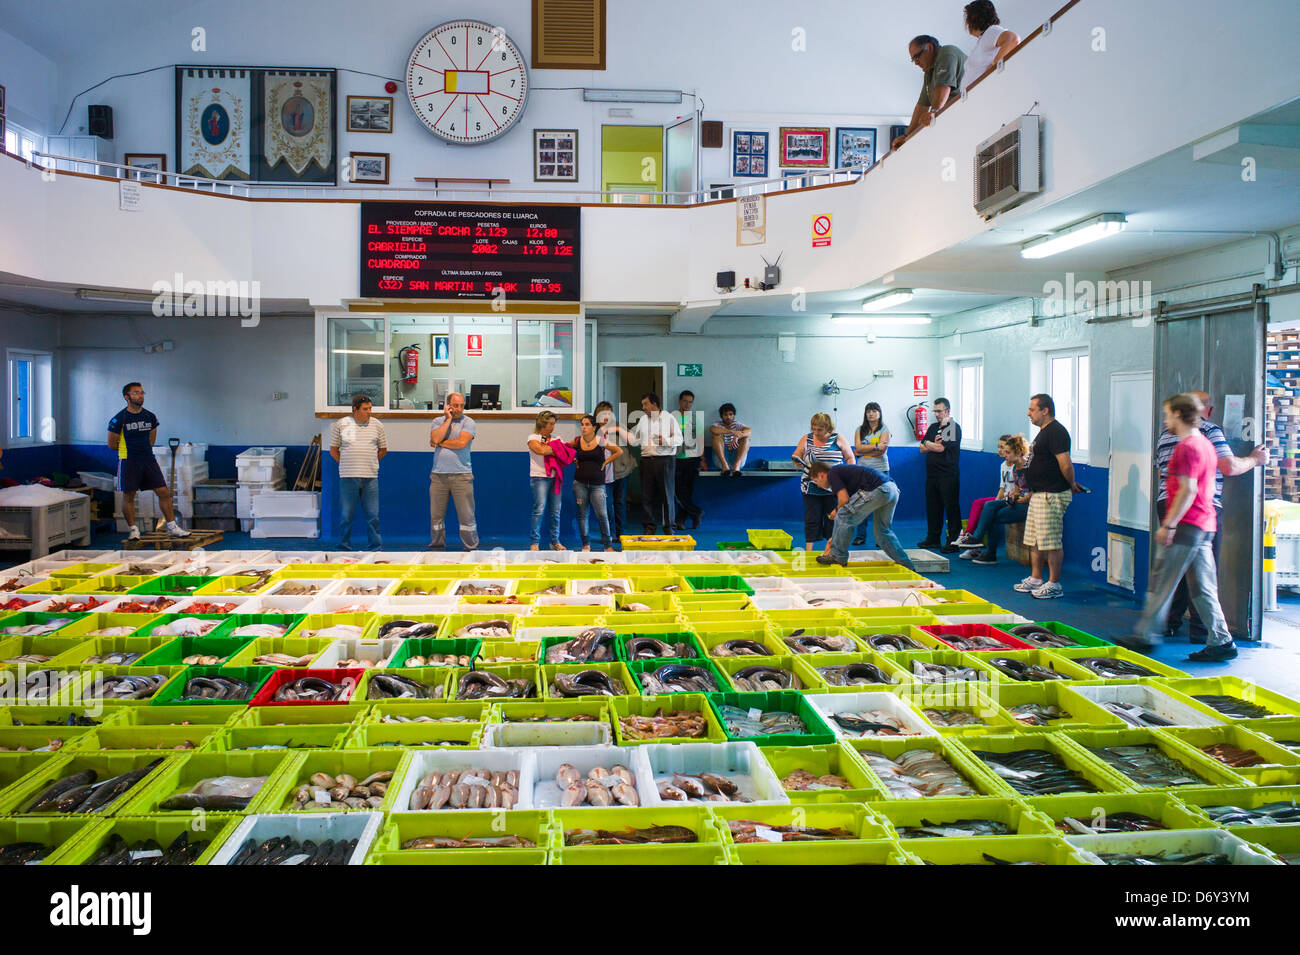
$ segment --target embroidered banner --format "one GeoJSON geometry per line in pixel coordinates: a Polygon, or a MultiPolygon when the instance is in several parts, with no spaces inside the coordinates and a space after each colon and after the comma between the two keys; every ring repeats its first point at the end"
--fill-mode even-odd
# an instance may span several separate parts
{"type": "Polygon", "coordinates": [[[264,75],[263,161],[268,172],[275,170],[282,163],[286,163],[296,177],[302,177],[310,164],[315,163],[317,175],[325,174],[333,160],[333,118],[332,103],[333,71],[267,70],[264,75]]]}
{"type": "Polygon", "coordinates": [[[249,122],[251,102],[251,71],[247,69],[178,67],[178,152],[177,169],[182,173],[214,179],[253,179],[249,122]]]}

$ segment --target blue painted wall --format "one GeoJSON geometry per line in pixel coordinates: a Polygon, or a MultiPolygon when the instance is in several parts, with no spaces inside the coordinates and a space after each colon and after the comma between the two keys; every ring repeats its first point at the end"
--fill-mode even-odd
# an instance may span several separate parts
{"type": "Polygon", "coordinates": [[[43,476],[47,476],[56,471],[62,471],[59,446],[39,446],[6,448],[0,462],[4,466],[0,473],[0,479],[6,479],[21,483],[26,483],[43,476]]]}

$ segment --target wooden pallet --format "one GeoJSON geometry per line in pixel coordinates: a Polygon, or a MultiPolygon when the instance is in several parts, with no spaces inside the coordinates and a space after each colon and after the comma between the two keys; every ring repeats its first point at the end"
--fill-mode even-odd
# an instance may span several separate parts
{"type": "Polygon", "coordinates": [[[182,538],[172,537],[165,532],[150,532],[135,540],[125,540],[122,547],[127,550],[147,549],[170,550],[190,550],[212,546],[223,539],[225,532],[218,530],[202,530],[196,529],[191,531],[189,536],[182,538]]]}

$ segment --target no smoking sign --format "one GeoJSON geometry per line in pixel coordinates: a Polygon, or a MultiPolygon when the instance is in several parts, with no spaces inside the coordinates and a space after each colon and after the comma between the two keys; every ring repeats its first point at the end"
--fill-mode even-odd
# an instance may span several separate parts
{"type": "Polygon", "coordinates": [[[812,223],[812,248],[831,246],[832,238],[832,214],[825,213],[813,216],[812,223]]]}

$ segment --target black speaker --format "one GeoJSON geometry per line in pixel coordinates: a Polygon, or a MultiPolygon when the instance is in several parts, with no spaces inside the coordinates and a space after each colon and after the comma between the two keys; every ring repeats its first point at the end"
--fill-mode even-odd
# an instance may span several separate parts
{"type": "Polygon", "coordinates": [[[723,148],[723,123],[719,121],[701,121],[701,148],[723,148]]]}
{"type": "Polygon", "coordinates": [[[908,126],[904,125],[891,125],[889,135],[889,143],[892,143],[897,138],[906,134],[908,126]]]}
{"type": "Polygon", "coordinates": [[[88,109],[89,115],[88,127],[90,134],[107,139],[113,139],[113,112],[111,106],[103,105],[90,105],[88,109]]]}
{"type": "Polygon", "coordinates": [[[721,271],[716,274],[716,286],[721,289],[727,290],[731,290],[735,288],[736,278],[736,274],[734,270],[729,271],[721,271]]]}

